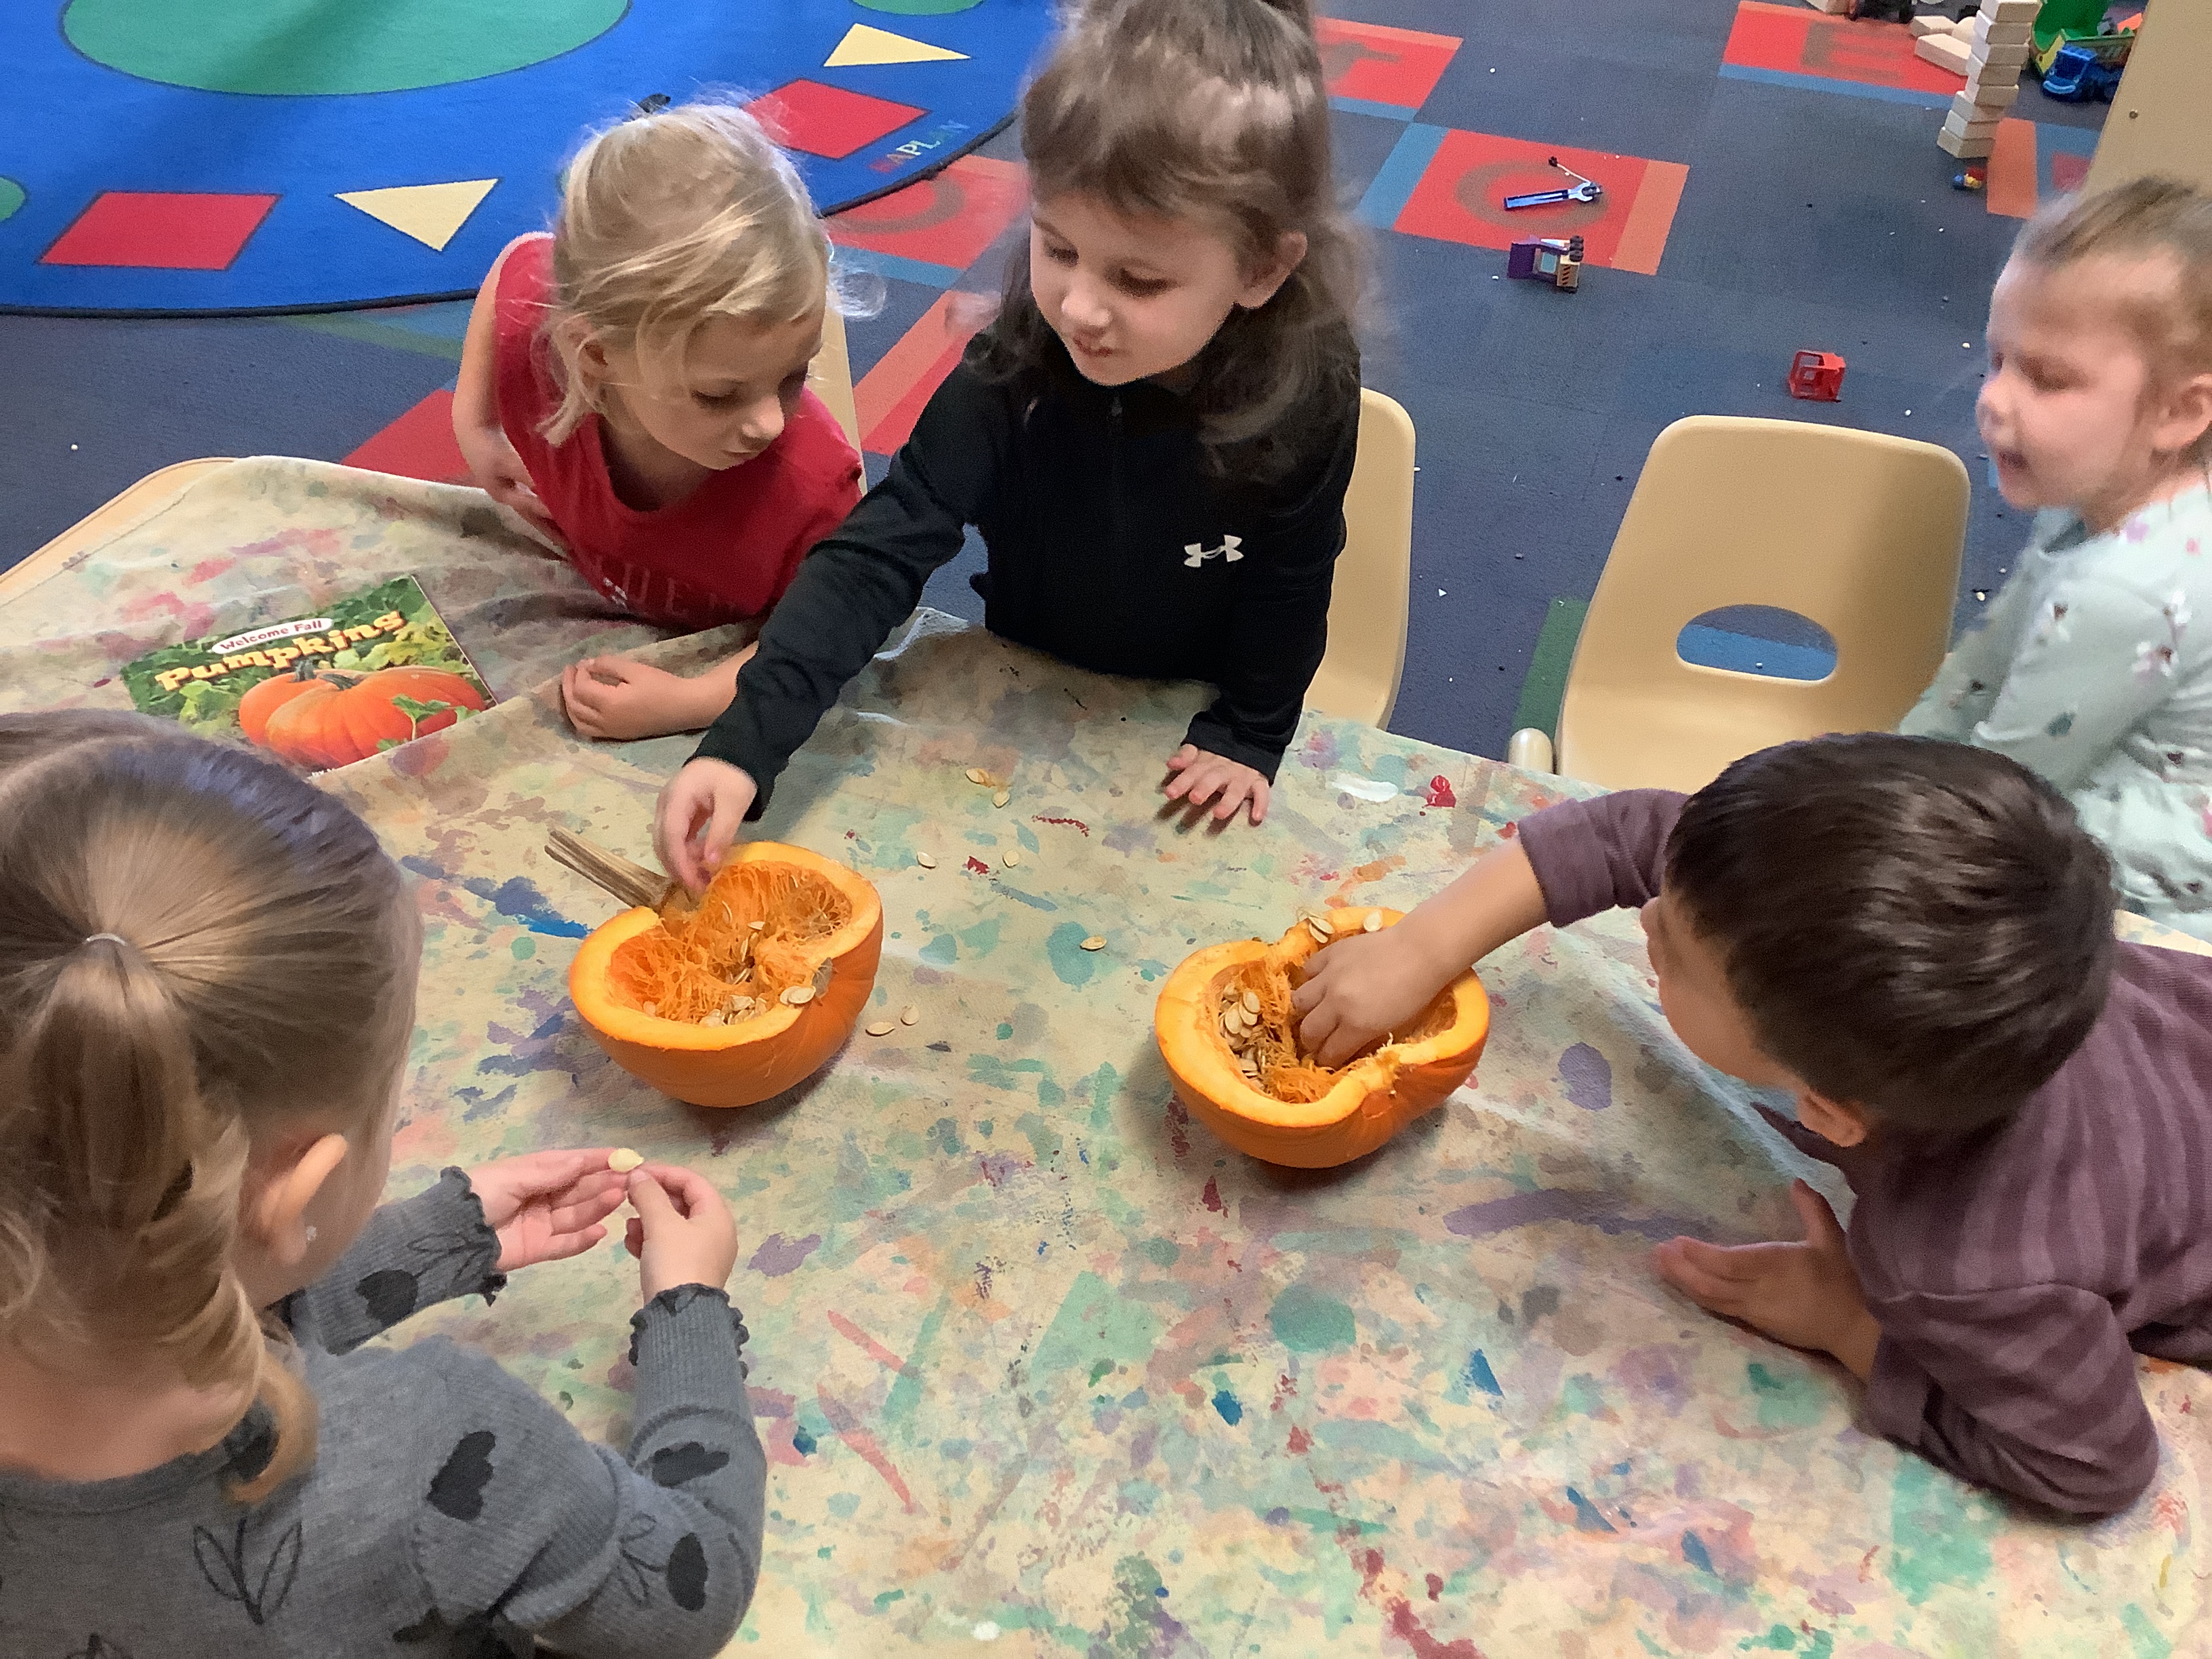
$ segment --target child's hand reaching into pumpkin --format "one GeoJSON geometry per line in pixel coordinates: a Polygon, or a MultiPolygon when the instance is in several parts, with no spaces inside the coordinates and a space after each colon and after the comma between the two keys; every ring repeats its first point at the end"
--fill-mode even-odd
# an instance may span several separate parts
{"type": "Polygon", "coordinates": [[[1302,1017],[1298,1032],[1301,1046],[1324,1066],[1340,1066],[1378,1038],[1409,1027],[1465,964],[1454,963],[1448,953],[1441,960],[1423,948],[1422,940],[1402,922],[1381,932],[1340,939],[1310,958],[1304,978],[1292,993],[1292,1009],[1302,1017]]]}
{"type": "Polygon", "coordinates": [[[1255,827],[1264,820],[1270,799],[1270,785],[1265,776],[1254,768],[1187,744],[1165,763],[1170,776],[1162,783],[1162,791],[1170,803],[1188,809],[1187,827],[1206,816],[1209,803],[1217,826],[1225,826],[1242,807],[1249,807],[1249,822],[1255,827]]]}
{"type": "Polygon", "coordinates": [[[603,1222],[623,1202],[623,1179],[607,1167],[609,1148],[542,1152],[484,1164],[467,1171],[470,1184],[501,1246],[495,1270],[508,1273],[526,1266],[575,1256],[591,1249],[607,1235],[603,1222]]]}
{"type": "Polygon", "coordinates": [[[729,851],[758,792],[753,778],[741,769],[714,758],[701,757],[688,762],[663,788],[656,807],[653,846],[663,866],[695,896],[702,892],[729,851]]]}

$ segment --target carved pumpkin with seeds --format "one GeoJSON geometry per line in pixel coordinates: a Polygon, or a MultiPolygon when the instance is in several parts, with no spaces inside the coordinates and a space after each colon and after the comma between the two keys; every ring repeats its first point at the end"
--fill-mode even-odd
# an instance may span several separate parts
{"type": "Polygon", "coordinates": [[[610,1056],[632,1074],[678,1100],[701,1106],[733,1107],[755,1103],[781,1093],[817,1071],[848,1040],[872,993],[884,938],[882,907],[874,886],[849,868],[802,848],[757,842],[735,848],[695,906],[678,889],[658,908],[631,908],[597,929],[584,941],[569,970],[570,993],[580,1016],[610,1056]]]}
{"type": "Polygon", "coordinates": [[[1403,1125],[1436,1108],[1471,1076],[1487,1036],[1487,999],[1472,971],[1460,975],[1407,1030],[1333,1071],[1316,1066],[1297,1046],[1290,994],[1306,962],[1340,937],[1395,924],[1401,913],[1389,909],[1342,908],[1300,922],[1273,945],[1256,939],[1206,947],[1188,957],[1166,981],[1156,1006],[1155,1034],[1176,1094],[1190,1113],[1236,1149],[1273,1164],[1313,1169],[1342,1164],[1376,1149],[1403,1125]]]}

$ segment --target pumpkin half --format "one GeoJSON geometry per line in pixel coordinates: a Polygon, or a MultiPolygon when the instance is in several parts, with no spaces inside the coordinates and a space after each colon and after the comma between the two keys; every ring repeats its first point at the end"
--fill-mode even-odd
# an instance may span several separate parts
{"type": "Polygon", "coordinates": [[[735,848],[696,906],[680,894],[656,909],[637,906],[615,917],[586,937],[569,969],[569,988],[577,1012],[610,1056],[628,1072],[678,1100],[701,1106],[747,1106],[779,1094],[818,1070],[848,1040],[872,991],[883,941],[883,908],[873,884],[843,866],[795,846],[758,842],[735,848]]]}
{"type": "MultiPolygon", "coordinates": [[[[1473,972],[1462,973],[1430,1005],[1412,1029],[1334,1071],[1314,1065],[1297,1047],[1290,994],[1304,965],[1327,945],[1302,921],[1273,945],[1256,939],[1205,947],[1187,958],[1167,980],[1156,1005],[1155,1034],[1177,1096],[1191,1114],[1236,1149],[1272,1164],[1316,1169],[1346,1164],[1378,1148],[1403,1125],[1436,1108],[1471,1076],[1487,1036],[1487,998],[1473,972]]],[[[1394,926],[1401,914],[1391,909],[1334,909],[1322,918],[1331,943],[1368,929],[1370,916],[1394,926]]]]}

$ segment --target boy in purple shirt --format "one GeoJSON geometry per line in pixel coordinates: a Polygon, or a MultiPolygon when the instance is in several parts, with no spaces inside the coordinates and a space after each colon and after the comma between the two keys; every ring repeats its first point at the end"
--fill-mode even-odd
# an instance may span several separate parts
{"type": "Polygon", "coordinates": [[[1784,744],[1741,759],[1696,795],[1638,790],[1548,808],[1391,930],[1333,945],[1296,994],[1305,1046],[1331,1065],[1407,1021],[1466,965],[1546,920],[1561,927],[1614,905],[1640,907],[1663,1012],[1687,1048],[1718,1070],[1795,1097],[1796,1121],[1760,1108],[1794,1145],[1842,1170],[1856,1195],[1848,1230],[1802,1180],[1792,1188],[1808,1239],[1731,1248],[1675,1238],[1654,1252],[1662,1276],[1702,1306],[1792,1346],[1832,1354],[1867,1384],[1866,1415],[1876,1429],[1960,1476],[2082,1516],[2124,1509],[2155,1477],[2158,1437],[2136,1382],[2135,1353],[2212,1364],[2212,960],[2113,940],[2111,865],[2056,791],[2002,756],[1935,740],[1869,733],[1784,744]]]}

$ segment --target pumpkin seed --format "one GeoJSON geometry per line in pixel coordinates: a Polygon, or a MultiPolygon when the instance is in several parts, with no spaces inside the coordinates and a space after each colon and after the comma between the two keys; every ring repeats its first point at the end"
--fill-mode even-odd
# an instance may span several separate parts
{"type": "Polygon", "coordinates": [[[865,1029],[866,1034],[872,1037],[881,1037],[890,1034],[895,1028],[895,1023],[891,1021],[879,1021],[869,1024],[865,1029]]]}
{"type": "Polygon", "coordinates": [[[642,1004],[641,1012],[648,1017],[658,1017],[658,1001],[647,1000],[642,1004]]]}
{"type": "Polygon", "coordinates": [[[749,924],[750,930],[753,933],[757,933],[763,931],[766,925],[763,920],[753,920],[749,924]]]}
{"type": "Polygon", "coordinates": [[[1384,924],[1382,911],[1370,911],[1363,923],[1363,931],[1370,933],[1379,931],[1384,924]]]}
{"type": "Polygon", "coordinates": [[[835,970],[833,963],[826,960],[819,963],[812,976],[811,983],[814,993],[819,994],[826,992],[834,976],[835,970]]]}
{"type": "Polygon", "coordinates": [[[1017,849],[1008,848],[1003,855],[1002,861],[1006,868],[1015,868],[1020,862],[1019,854],[1017,849]]]}
{"type": "Polygon", "coordinates": [[[701,1019],[700,1024],[703,1026],[719,1027],[726,1024],[726,1014],[719,1009],[709,1012],[701,1019]]]}
{"type": "Polygon", "coordinates": [[[926,851],[918,851],[915,855],[916,864],[924,869],[933,869],[937,867],[938,861],[933,854],[926,851]]]}
{"type": "Polygon", "coordinates": [[[1249,1014],[1257,1014],[1261,1010],[1261,1000],[1255,991],[1248,988],[1243,994],[1242,1001],[1244,1010],[1249,1014]]]}
{"type": "Polygon", "coordinates": [[[988,786],[992,781],[990,775],[981,768],[971,768],[967,769],[965,775],[969,782],[981,786],[988,786]]]}
{"type": "Polygon", "coordinates": [[[785,989],[781,994],[780,1001],[786,1006],[799,1006],[812,1001],[817,993],[811,985],[794,985],[785,989]]]}
{"type": "Polygon", "coordinates": [[[1306,923],[1310,933],[1317,944],[1325,945],[1330,942],[1331,932],[1327,927],[1309,917],[1306,923]]]}
{"type": "Polygon", "coordinates": [[[921,1014],[917,1006],[908,1005],[902,1009],[899,1017],[901,1022],[908,1026],[917,1024],[921,1014]]]}
{"type": "Polygon", "coordinates": [[[1004,808],[1009,805],[1012,798],[1010,792],[1005,789],[1000,789],[994,795],[993,801],[994,807],[1004,808]]]}
{"type": "Polygon", "coordinates": [[[1094,951],[1103,949],[1106,942],[1103,936],[1093,935],[1086,938],[1080,942],[1080,948],[1087,951],[1094,951]]]}
{"type": "Polygon", "coordinates": [[[639,1167],[646,1161],[641,1154],[634,1149],[621,1146],[609,1154],[607,1168],[617,1173],[626,1173],[639,1167]]]}
{"type": "Polygon", "coordinates": [[[1334,934],[1334,925],[1327,917],[1318,914],[1310,913],[1303,918],[1309,928],[1325,939],[1334,934]]]}

